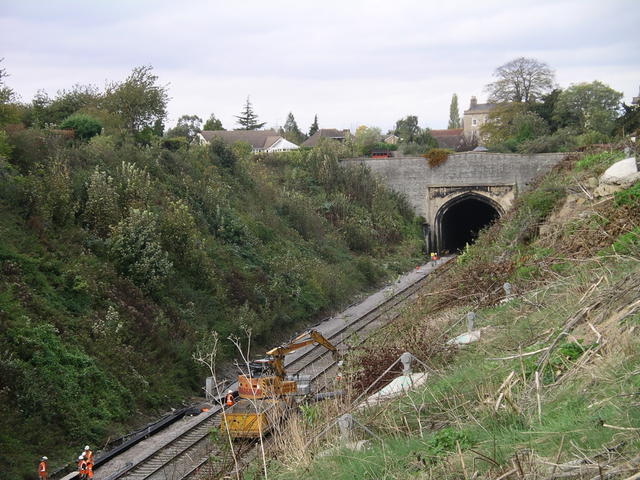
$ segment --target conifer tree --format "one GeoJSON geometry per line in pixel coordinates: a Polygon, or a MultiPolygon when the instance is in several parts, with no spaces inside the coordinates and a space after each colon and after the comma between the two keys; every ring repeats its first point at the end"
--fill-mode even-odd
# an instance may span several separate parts
{"type": "Polygon", "coordinates": [[[248,96],[244,107],[242,112],[239,116],[235,116],[237,119],[237,123],[242,127],[237,130],[257,130],[262,128],[267,122],[258,123],[258,117],[253,110],[252,105],[250,101],[250,97],[248,96]]]}
{"type": "Polygon", "coordinates": [[[310,137],[316,133],[319,129],[318,122],[317,113],[314,117],[314,121],[313,123],[310,127],[308,135],[310,137]]]}
{"type": "Polygon", "coordinates": [[[449,129],[454,129],[461,128],[461,123],[459,113],[458,102],[458,98],[456,92],[452,96],[450,107],[450,116],[448,126],[449,129]]]}
{"type": "Polygon", "coordinates": [[[283,128],[283,136],[288,140],[296,144],[300,144],[304,139],[304,134],[300,130],[296,122],[292,112],[290,112],[283,128]]]}

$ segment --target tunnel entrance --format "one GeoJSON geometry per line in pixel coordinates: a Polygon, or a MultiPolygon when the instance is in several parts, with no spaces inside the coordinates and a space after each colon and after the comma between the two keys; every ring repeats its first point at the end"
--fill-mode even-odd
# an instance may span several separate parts
{"type": "Polygon", "coordinates": [[[455,253],[461,251],[467,243],[471,244],[475,241],[480,230],[489,225],[501,215],[500,208],[490,200],[474,194],[468,194],[456,198],[443,206],[437,216],[439,220],[439,251],[444,252],[455,253]]]}

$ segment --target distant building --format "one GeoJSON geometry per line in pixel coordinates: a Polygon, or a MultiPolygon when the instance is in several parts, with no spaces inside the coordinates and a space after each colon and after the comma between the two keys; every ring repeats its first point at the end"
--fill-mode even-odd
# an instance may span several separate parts
{"type": "Polygon", "coordinates": [[[438,147],[450,149],[456,151],[458,151],[465,146],[464,130],[460,127],[459,129],[431,130],[429,132],[433,138],[437,141],[438,147]]]}
{"type": "Polygon", "coordinates": [[[195,141],[201,144],[208,144],[214,138],[219,138],[226,143],[231,144],[238,142],[243,142],[249,144],[252,148],[253,153],[265,152],[269,153],[286,151],[298,149],[300,147],[285,139],[274,130],[236,130],[230,131],[217,130],[213,131],[203,131],[198,134],[195,141]]]}
{"type": "Polygon", "coordinates": [[[488,121],[489,114],[498,104],[492,103],[478,104],[475,96],[472,95],[469,109],[464,111],[463,118],[463,125],[464,137],[469,141],[479,138],[480,132],[480,127],[488,121]]]}
{"type": "Polygon", "coordinates": [[[389,135],[384,138],[384,143],[395,145],[399,143],[400,139],[401,138],[395,135],[396,134],[393,134],[389,135]]]}
{"type": "Polygon", "coordinates": [[[347,129],[343,130],[333,129],[320,129],[316,132],[304,142],[302,143],[301,147],[315,147],[319,143],[322,138],[326,138],[342,142],[350,135],[350,131],[347,129]]]}
{"type": "Polygon", "coordinates": [[[633,98],[631,103],[633,104],[631,105],[636,105],[640,106],[640,88],[639,91],[638,96],[634,97],[633,98]]]}

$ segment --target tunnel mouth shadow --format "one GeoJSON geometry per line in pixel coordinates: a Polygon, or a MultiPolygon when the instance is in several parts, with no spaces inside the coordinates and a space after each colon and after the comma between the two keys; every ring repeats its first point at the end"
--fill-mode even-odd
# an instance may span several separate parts
{"type": "Polygon", "coordinates": [[[499,218],[503,212],[499,205],[490,199],[474,193],[470,193],[454,198],[442,206],[436,216],[436,223],[438,230],[438,248],[439,252],[457,253],[461,252],[467,244],[474,243],[480,231],[490,225],[499,218]]]}

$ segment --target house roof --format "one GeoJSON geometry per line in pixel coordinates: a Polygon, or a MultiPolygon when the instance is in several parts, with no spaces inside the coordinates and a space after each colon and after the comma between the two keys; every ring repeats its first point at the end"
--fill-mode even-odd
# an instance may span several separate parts
{"type": "Polygon", "coordinates": [[[477,104],[472,106],[468,109],[464,111],[464,114],[482,113],[486,113],[490,111],[498,105],[499,104],[491,103],[487,103],[483,104],[477,104]]]}
{"type": "Polygon", "coordinates": [[[313,147],[317,145],[321,138],[328,138],[338,140],[343,140],[348,134],[349,130],[327,129],[320,129],[304,142],[302,144],[303,147],[313,147]]]}
{"type": "Polygon", "coordinates": [[[213,131],[203,131],[199,133],[209,142],[215,137],[219,138],[227,143],[242,142],[248,143],[250,145],[255,149],[266,149],[270,147],[282,137],[274,130],[235,130],[231,131],[219,130],[213,131]]]}
{"type": "Polygon", "coordinates": [[[463,139],[463,128],[458,129],[432,130],[429,132],[438,143],[439,148],[444,148],[455,149],[459,147],[463,139]]]}
{"type": "Polygon", "coordinates": [[[463,135],[463,128],[457,128],[459,129],[454,129],[434,130],[430,130],[430,134],[435,137],[443,137],[463,135]]]}

